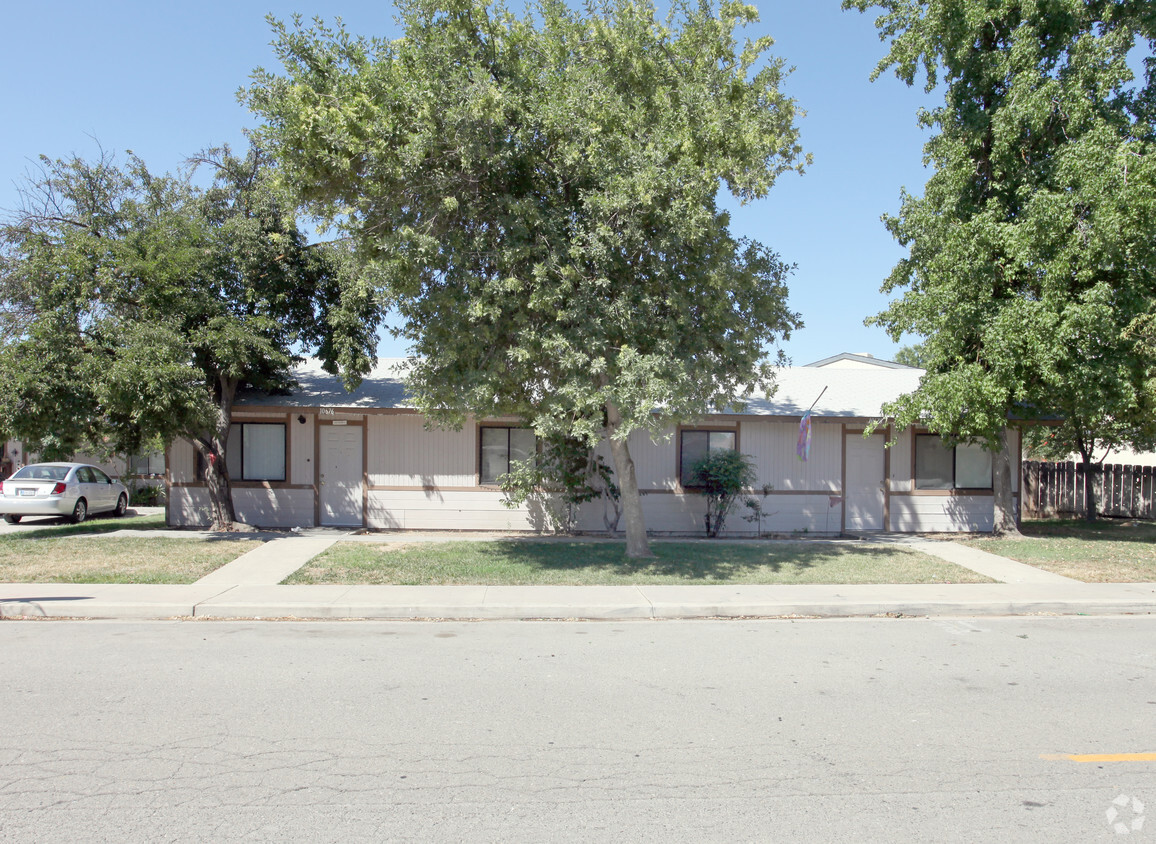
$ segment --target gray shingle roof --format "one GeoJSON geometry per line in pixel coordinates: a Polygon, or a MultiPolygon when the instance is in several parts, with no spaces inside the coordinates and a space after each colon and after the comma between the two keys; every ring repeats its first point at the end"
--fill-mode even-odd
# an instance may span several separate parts
{"type": "MultiPolygon", "coordinates": [[[[880,416],[883,404],[917,388],[923,370],[910,368],[894,369],[842,369],[794,367],[776,370],[778,389],[770,399],[760,394],[749,400],[741,414],[759,416],[801,416],[826,387],[812,413],[817,417],[856,418],[874,418],[880,416]]],[[[358,409],[411,407],[403,385],[404,359],[381,359],[375,368],[352,393],[346,391],[339,378],[323,371],[318,361],[309,359],[293,372],[299,386],[291,395],[271,395],[249,391],[238,395],[237,407],[325,407],[358,409]]]]}

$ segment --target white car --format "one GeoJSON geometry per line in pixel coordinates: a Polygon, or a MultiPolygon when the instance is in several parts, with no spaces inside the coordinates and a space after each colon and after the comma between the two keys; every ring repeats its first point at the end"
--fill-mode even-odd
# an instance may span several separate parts
{"type": "Polygon", "coordinates": [[[96,467],[83,463],[32,463],[20,469],[0,484],[0,512],[8,523],[15,524],[28,515],[68,517],[73,523],[83,522],[91,513],[110,512],[121,517],[127,509],[129,497],[126,487],[96,467]]]}

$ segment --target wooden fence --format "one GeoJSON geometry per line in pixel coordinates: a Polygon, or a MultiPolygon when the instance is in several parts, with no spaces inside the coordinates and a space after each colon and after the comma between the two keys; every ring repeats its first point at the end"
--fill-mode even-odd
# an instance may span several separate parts
{"type": "Polygon", "coordinates": [[[1085,513],[1084,476],[1090,470],[1094,476],[1094,492],[1098,515],[1151,519],[1156,518],[1156,467],[1114,464],[1086,466],[1082,463],[1059,463],[1024,461],[1022,465],[1022,510],[1024,516],[1037,518],[1079,516],[1085,513]]]}

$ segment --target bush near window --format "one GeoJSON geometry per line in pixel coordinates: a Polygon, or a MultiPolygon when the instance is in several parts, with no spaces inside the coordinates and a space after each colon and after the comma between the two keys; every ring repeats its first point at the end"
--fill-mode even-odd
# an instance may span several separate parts
{"type": "Polygon", "coordinates": [[[723,528],[727,517],[743,490],[753,486],[757,475],[750,457],[732,449],[722,449],[714,452],[694,465],[691,471],[691,482],[707,499],[705,522],[707,537],[717,537],[723,528]]]}
{"type": "Polygon", "coordinates": [[[536,501],[542,508],[556,533],[575,534],[577,527],[578,508],[583,504],[601,498],[605,501],[604,521],[608,533],[614,535],[621,513],[619,487],[614,483],[612,469],[582,439],[555,434],[543,438],[541,452],[528,460],[510,462],[510,472],[500,476],[499,481],[504,494],[503,505],[514,509],[530,500],[536,501]]]}

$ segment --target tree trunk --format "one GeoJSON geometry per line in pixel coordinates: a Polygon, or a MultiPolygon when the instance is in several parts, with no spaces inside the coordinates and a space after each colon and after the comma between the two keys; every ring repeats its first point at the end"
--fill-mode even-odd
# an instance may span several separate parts
{"type": "Polygon", "coordinates": [[[222,377],[220,381],[220,392],[218,398],[218,416],[214,430],[206,436],[193,440],[204,461],[206,487],[210,500],[212,516],[212,530],[231,531],[236,520],[231,494],[231,484],[227,466],[226,451],[231,424],[231,410],[237,387],[236,381],[222,377]]]}
{"type": "Polygon", "coordinates": [[[627,554],[628,558],[646,558],[654,556],[648,543],[641,503],[641,498],[636,478],[634,465],[625,439],[619,439],[616,434],[621,424],[621,416],[614,402],[606,401],[607,421],[607,436],[610,446],[620,490],[620,498],[626,523],[627,554]]]}
{"type": "Polygon", "coordinates": [[[1013,464],[1007,426],[1000,433],[1000,449],[994,456],[993,472],[994,523],[992,532],[998,536],[1014,538],[1022,537],[1016,519],[1012,486],[1012,468],[1013,464]]]}
{"type": "Polygon", "coordinates": [[[1081,435],[1076,441],[1081,455],[1084,471],[1083,479],[1085,504],[1084,517],[1086,521],[1091,522],[1096,520],[1098,513],[1095,491],[1095,475],[1093,469],[1093,457],[1090,447],[1086,443],[1081,435]]]}

